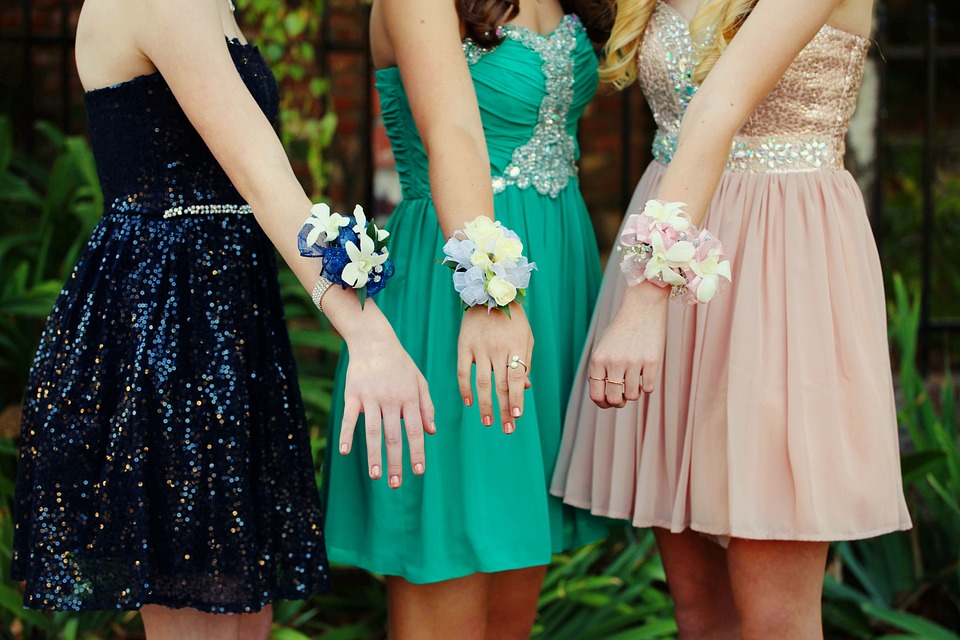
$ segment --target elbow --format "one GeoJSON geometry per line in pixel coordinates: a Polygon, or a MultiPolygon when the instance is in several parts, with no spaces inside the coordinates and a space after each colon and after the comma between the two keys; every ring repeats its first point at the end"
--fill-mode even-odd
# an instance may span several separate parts
{"type": "Polygon", "coordinates": [[[481,128],[461,123],[451,122],[432,126],[422,132],[421,138],[427,158],[434,158],[448,148],[469,148],[473,150],[485,150],[485,142],[481,128]]]}

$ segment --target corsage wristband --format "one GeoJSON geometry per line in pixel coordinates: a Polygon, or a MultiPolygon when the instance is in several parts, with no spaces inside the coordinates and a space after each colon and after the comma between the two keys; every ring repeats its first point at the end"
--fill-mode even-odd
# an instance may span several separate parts
{"type": "Polygon", "coordinates": [[[389,258],[386,242],[390,232],[377,228],[372,220],[368,221],[361,206],[357,205],[352,216],[344,216],[337,213],[332,213],[328,205],[322,203],[312,206],[311,217],[307,219],[298,236],[298,245],[301,256],[322,258],[320,279],[314,289],[312,298],[318,307],[327,286],[334,283],[345,289],[352,288],[357,292],[362,308],[366,297],[375,295],[384,288],[386,281],[394,274],[394,267],[389,258]]]}
{"type": "Polygon", "coordinates": [[[623,256],[621,268],[630,286],[646,281],[661,287],[671,287],[671,297],[686,305],[705,303],[711,300],[724,283],[731,280],[730,261],[722,260],[723,250],[720,241],[707,231],[693,225],[688,214],[682,210],[686,203],[649,200],[642,213],[630,215],[621,234],[618,250],[623,256]]]}
{"type": "Polygon", "coordinates": [[[532,272],[537,266],[522,255],[523,246],[517,234],[486,216],[480,216],[465,225],[462,231],[456,231],[443,247],[445,258],[441,261],[453,270],[453,283],[465,309],[475,306],[485,305],[489,311],[496,308],[509,313],[508,305],[515,300],[522,301],[532,272]]]}

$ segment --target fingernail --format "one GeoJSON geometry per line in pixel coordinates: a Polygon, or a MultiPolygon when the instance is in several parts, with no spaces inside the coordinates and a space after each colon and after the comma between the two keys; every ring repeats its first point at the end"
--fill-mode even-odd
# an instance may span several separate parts
{"type": "Polygon", "coordinates": [[[424,466],[422,463],[418,463],[414,466],[414,470],[415,474],[419,475],[423,474],[424,470],[424,466]]]}
{"type": "Polygon", "coordinates": [[[484,416],[482,420],[482,422],[485,426],[489,427],[493,425],[493,418],[490,416],[484,416]]]}
{"type": "Polygon", "coordinates": [[[503,429],[506,434],[512,434],[514,431],[514,427],[511,423],[507,423],[505,424],[504,425],[504,429],[503,429]]]}
{"type": "Polygon", "coordinates": [[[521,413],[521,411],[519,407],[514,407],[512,410],[512,414],[514,418],[516,418],[520,417],[521,413]]]}
{"type": "Polygon", "coordinates": [[[435,422],[431,422],[431,428],[434,434],[435,432],[436,434],[437,430],[435,422]]]}
{"type": "Polygon", "coordinates": [[[381,475],[381,471],[380,466],[376,465],[375,465],[371,467],[371,477],[375,478],[379,478],[381,475]]]}
{"type": "Polygon", "coordinates": [[[391,488],[398,488],[400,485],[400,477],[395,475],[390,477],[389,484],[391,488]]]}
{"type": "Polygon", "coordinates": [[[468,407],[472,405],[472,399],[467,397],[464,397],[463,400],[464,405],[468,407]]]}
{"type": "Polygon", "coordinates": [[[343,454],[347,454],[349,451],[349,445],[345,443],[344,443],[340,445],[340,453],[343,454]]]}

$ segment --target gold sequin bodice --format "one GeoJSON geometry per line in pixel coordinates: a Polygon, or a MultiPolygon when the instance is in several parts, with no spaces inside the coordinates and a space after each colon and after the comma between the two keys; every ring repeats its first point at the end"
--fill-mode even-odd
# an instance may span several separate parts
{"type": "MultiPolygon", "coordinates": [[[[842,168],[847,128],[855,107],[869,41],[863,37],[825,25],[798,55],[778,83],[734,138],[727,164],[728,170],[757,172],[787,172],[842,168]]],[[[698,88],[691,78],[697,63],[697,52],[691,41],[688,25],[677,11],[662,1],[657,3],[638,54],[639,83],[652,110],[658,128],[653,149],[654,159],[667,164],[672,159],[683,113],[698,88]]]]}

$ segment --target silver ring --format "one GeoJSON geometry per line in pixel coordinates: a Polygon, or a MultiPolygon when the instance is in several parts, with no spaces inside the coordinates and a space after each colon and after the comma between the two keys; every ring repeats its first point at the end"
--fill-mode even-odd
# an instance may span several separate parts
{"type": "Polygon", "coordinates": [[[526,371],[530,371],[528,366],[519,356],[513,355],[507,364],[511,369],[515,369],[522,365],[526,371]]]}

